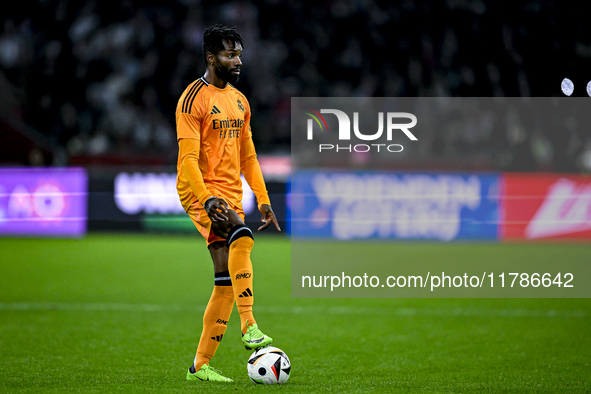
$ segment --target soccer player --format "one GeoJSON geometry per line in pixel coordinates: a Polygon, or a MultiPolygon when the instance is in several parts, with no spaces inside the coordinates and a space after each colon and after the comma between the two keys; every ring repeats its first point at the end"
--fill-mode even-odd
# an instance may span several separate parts
{"type": "Polygon", "coordinates": [[[182,205],[207,243],[214,266],[214,288],[203,317],[203,328],[194,361],[187,373],[187,380],[232,382],[208,365],[224,335],[235,301],[241,320],[242,342],[247,349],[254,349],[271,344],[273,339],[261,332],[253,315],[253,272],[250,254],[254,244],[253,232],[244,224],[244,213],[241,205],[242,195],[241,172],[255,194],[264,224],[258,230],[263,230],[272,224],[281,232],[276,217],[272,209],[253,143],[250,125],[251,111],[246,97],[229,83],[236,83],[240,74],[243,42],[235,27],[231,28],[220,25],[215,25],[205,30],[203,38],[203,54],[207,69],[204,76],[189,85],[179,99],[176,111],[177,135],[179,150],[177,169],[177,189],[182,205]]]}

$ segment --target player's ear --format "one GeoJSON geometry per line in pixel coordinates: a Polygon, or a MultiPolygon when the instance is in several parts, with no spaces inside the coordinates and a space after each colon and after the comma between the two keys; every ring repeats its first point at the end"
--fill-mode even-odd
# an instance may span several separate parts
{"type": "Polygon", "coordinates": [[[213,65],[215,56],[213,53],[209,52],[207,52],[206,55],[206,57],[208,65],[213,65]]]}

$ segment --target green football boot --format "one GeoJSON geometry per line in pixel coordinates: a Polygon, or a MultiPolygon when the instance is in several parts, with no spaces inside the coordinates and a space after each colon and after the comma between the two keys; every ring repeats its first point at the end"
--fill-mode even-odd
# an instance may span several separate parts
{"type": "Polygon", "coordinates": [[[204,364],[199,371],[195,371],[194,365],[190,367],[187,373],[187,380],[192,381],[203,381],[226,382],[233,382],[233,380],[229,378],[222,376],[220,372],[206,364],[204,364]]]}
{"type": "Polygon", "coordinates": [[[248,327],[248,321],[247,319],[246,324],[248,328],[246,333],[242,335],[242,341],[246,349],[249,350],[257,349],[269,345],[273,342],[272,338],[266,335],[258,328],[257,324],[254,324],[248,327]]]}

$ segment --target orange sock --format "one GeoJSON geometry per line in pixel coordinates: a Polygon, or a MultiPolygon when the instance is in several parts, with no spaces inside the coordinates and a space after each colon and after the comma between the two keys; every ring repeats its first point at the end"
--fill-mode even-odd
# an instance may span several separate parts
{"type": "Polygon", "coordinates": [[[195,369],[199,370],[203,364],[209,364],[209,362],[214,355],[222,339],[227,327],[227,323],[230,317],[234,303],[234,295],[229,277],[229,273],[227,272],[215,274],[216,285],[215,285],[210,299],[203,316],[203,328],[196,355],[194,362],[195,369]]]}
{"type": "MultiPolygon", "coordinates": [[[[251,237],[253,233],[245,226],[240,229],[247,229],[242,231],[244,233],[250,232],[250,235],[232,239],[230,235],[228,238],[230,244],[228,268],[231,278],[234,295],[241,322],[241,330],[243,334],[247,332],[246,321],[247,319],[249,326],[256,323],[254,318],[252,309],[253,305],[253,271],[250,256],[251,251],[254,245],[254,241],[251,237]]],[[[239,236],[239,232],[235,233],[239,236]]]]}

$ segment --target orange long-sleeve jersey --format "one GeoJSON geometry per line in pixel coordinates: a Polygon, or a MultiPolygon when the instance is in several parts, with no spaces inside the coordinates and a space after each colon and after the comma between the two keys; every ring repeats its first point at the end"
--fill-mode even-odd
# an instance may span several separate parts
{"type": "Polygon", "coordinates": [[[220,89],[208,83],[203,77],[188,86],[179,99],[176,110],[177,138],[179,145],[179,153],[177,165],[177,191],[185,211],[198,200],[202,205],[212,196],[224,198],[230,205],[241,206],[242,194],[242,184],[240,174],[242,173],[256,196],[259,206],[270,202],[252,139],[250,124],[250,106],[244,95],[228,83],[224,89],[220,89]]]}

